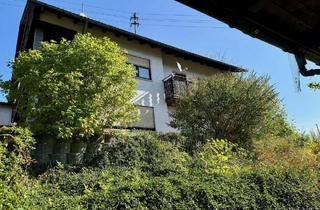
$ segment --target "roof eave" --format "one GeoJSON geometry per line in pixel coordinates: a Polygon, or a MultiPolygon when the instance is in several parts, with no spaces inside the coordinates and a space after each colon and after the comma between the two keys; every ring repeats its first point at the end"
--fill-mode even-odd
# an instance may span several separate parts
{"type": "MultiPolygon", "coordinates": [[[[242,72],[246,71],[245,69],[229,64],[219,61],[197,54],[175,47],[151,39],[137,34],[132,33],[116,27],[97,21],[63,9],[35,0],[28,0],[21,20],[19,33],[18,44],[22,41],[20,36],[21,32],[21,27],[28,11],[28,10],[32,9],[37,6],[42,7],[56,13],[58,12],[71,18],[76,19],[82,21],[88,21],[88,23],[92,24],[110,31],[114,33],[129,37],[143,43],[144,42],[149,44],[154,47],[155,46],[161,48],[165,52],[169,51],[174,53],[171,54],[181,55],[179,56],[184,58],[216,68],[223,71],[242,72]]],[[[17,52],[22,49],[17,44],[17,52]]]]}

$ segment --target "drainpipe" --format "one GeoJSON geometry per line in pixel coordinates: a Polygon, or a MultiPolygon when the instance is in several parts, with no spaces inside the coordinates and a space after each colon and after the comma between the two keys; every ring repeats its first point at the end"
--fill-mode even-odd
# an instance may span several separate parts
{"type": "Polygon", "coordinates": [[[82,34],[83,34],[87,33],[88,29],[88,20],[85,16],[85,21],[83,27],[82,34]]]}
{"type": "Polygon", "coordinates": [[[305,67],[306,63],[307,63],[305,58],[303,54],[301,53],[297,53],[296,52],[295,57],[299,70],[300,74],[306,77],[311,76],[320,75],[320,69],[311,69],[309,70],[305,67]]]}

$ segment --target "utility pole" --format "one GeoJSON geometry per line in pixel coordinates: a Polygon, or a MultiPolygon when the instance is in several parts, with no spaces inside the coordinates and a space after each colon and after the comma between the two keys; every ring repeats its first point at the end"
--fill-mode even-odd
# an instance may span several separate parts
{"type": "Polygon", "coordinates": [[[137,31],[137,27],[138,28],[140,24],[139,23],[139,18],[136,13],[137,12],[134,12],[132,17],[130,17],[130,27],[134,26],[134,32],[136,35],[137,31]]]}

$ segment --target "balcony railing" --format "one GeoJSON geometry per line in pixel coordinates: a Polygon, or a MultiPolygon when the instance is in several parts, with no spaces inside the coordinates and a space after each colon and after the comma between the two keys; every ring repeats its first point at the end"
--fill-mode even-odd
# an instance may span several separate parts
{"type": "Polygon", "coordinates": [[[163,79],[165,93],[165,97],[167,104],[171,106],[175,104],[177,100],[180,96],[184,90],[190,82],[191,81],[188,81],[185,75],[176,74],[172,74],[163,79]]]}

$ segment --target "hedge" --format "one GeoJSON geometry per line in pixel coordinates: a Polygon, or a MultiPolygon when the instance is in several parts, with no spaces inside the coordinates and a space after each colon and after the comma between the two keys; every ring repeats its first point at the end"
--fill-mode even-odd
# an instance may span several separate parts
{"type": "MultiPolygon", "coordinates": [[[[185,151],[183,138],[176,134],[161,134],[154,132],[115,132],[112,139],[103,145],[103,149],[85,165],[77,166],[64,166],[60,164],[37,177],[19,176],[20,182],[13,185],[1,180],[0,197],[0,207],[6,209],[15,209],[19,208],[28,209],[291,209],[318,209],[320,204],[319,171],[302,172],[293,168],[282,167],[281,164],[269,165],[256,164],[252,156],[246,155],[244,150],[240,149],[235,145],[222,140],[211,140],[192,155],[185,151]]],[[[28,175],[22,170],[22,174],[28,175]]]]}

